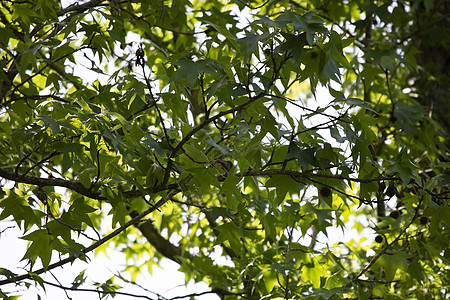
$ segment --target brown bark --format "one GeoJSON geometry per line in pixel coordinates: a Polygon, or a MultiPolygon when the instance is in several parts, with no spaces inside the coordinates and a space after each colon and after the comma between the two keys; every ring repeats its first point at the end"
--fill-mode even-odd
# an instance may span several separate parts
{"type": "Polygon", "coordinates": [[[444,129],[444,135],[448,138],[450,134],[450,47],[449,43],[450,39],[450,1],[446,0],[434,1],[434,6],[428,9],[422,4],[415,6],[414,16],[413,31],[415,35],[412,40],[414,45],[420,52],[416,57],[419,67],[416,72],[412,75],[413,85],[416,89],[418,94],[418,101],[427,108],[429,113],[444,129]]]}

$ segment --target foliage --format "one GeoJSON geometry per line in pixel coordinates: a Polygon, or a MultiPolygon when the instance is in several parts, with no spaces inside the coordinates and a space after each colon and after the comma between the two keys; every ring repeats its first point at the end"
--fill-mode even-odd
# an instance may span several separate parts
{"type": "MultiPolygon", "coordinates": [[[[129,266],[125,269],[134,279],[144,268],[132,264],[148,254],[147,269],[168,258],[178,263],[187,281],[206,281],[212,293],[224,299],[298,298],[313,299],[389,299],[447,298],[449,282],[449,133],[444,121],[424,105],[423,79],[445,82],[449,76],[427,67],[420,43],[433,28],[440,48],[449,49],[449,32],[438,23],[448,18],[439,1],[251,1],[112,1],[94,0],[66,4],[51,0],[3,1],[0,5],[1,70],[0,75],[1,221],[15,220],[28,244],[23,260],[31,262],[26,274],[2,268],[0,284],[50,284],[43,277],[48,271],[74,261],[92,259],[91,251],[110,248],[125,251],[129,266]],[[327,235],[355,227],[364,238],[328,245],[327,235]],[[332,102],[322,100],[321,86],[332,95],[332,102]],[[219,259],[210,257],[213,252],[222,254],[219,259]]],[[[119,294],[120,286],[111,279],[94,287],[103,297],[119,294]]],[[[86,285],[84,272],[73,280],[72,290],[86,285]]],[[[2,293],[4,299],[17,295],[2,293]]]]}

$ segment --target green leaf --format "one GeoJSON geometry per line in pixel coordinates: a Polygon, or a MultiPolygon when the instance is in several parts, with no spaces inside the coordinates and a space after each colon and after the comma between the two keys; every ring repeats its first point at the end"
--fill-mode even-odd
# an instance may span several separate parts
{"type": "MultiPolygon", "coordinates": [[[[340,261],[338,257],[334,254],[333,253],[333,252],[329,250],[327,254],[328,254],[333,262],[334,263],[339,266],[342,270],[345,270],[346,268],[344,266],[340,261]]],[[[329,249],[328,245],[327,248],[329,249]]]]}
{"type": "Polygon", "coordinates": [[[436,177],[439,178],[439,185],[438,183],[437,187],[446,187],[450,188],[450,175],[446,174],[440,174],[436,177]]]}
{"type": "Polygon", "coordinates": [[[268,33],[260,34],[261,35],[251,34],[247,34],[245,37],[238,39],[238,42],[242,44],[242,45],[241,49],[244,50],[246,56],[249,57],[258,49],[258,43],[262,40],[266,39],[269,35],[268,33]]]}
{"type": "Polygon", "coordinates": [[[44,269],[46,269],[50,262],[54,245],[51,245],[56,242],[55,238],[50,235],[46,230],[40,229],[33,232],[27,235],[22,237],[22,239],[27,240],[31,242],[27,249],[27,250],[22,260],[24,260],[28,258],[34,260],[39,257],[41,259],[44,269]]]}
{"type": "Polygon", "coordinates": [[[404,254],[400,253],[398,254],[383,254],[382,257],[384,263],[383,264],[385,270],[386,278],[387,281],[392,281],[395,279],[395,275],[398,269],[400,268],[405,269],[408,264],[408,263],[404,254]]]}
{"type": "Polygon", "coordinates": [[[189,83],[191,87],[194,87],[197,79],[200,73],[208,73],[214,75],[218,75],[220,74],[219,70],[223,70],[223,68],[217,61],[209,59],[204,60],[195,61],[187,60],[180,60],[173,63],[179,66],[178,70],[173,73],[171,80],[174,81],[184,78],[186,78],[189,83]]]}
{"type": "Polygon", "coordinates": [[[54,143],[53,148],[56,151],[66,153],[77,152],[81,152],[84,150],[84,146],[80,144],[68,142],[66,142],[60,141],[62,142],[58,142],[54,143]]]}
{"type": "Polygon", "coordinates": [[[408,264],[407,271],[408,274],[415,279],[420,283],[425,279],[424,269],[423,268],[417,259],[415,259],[415,260],[408,264]]]}
{"type": "Polygon", "coordinates": [[[273,204],[280,205],[285,199],[287,194],[290,192],[296,195],[299,191],[299,187],[296,181],[293,180],[290,176],[284,175],[273,175],[265,184],[269,187],[275,187],[276,189],[277,202],[273,204]]]}
{"type": "Polygon", "coordinates": [[[322,276],[327,277],[328,275],[325,269],[316,266],[312,268],[306,267],[305,266],[302,270],[303,275],[305,279],[311,281],[313,285],[316,289],[320,287],[320,280],[322,276]]]}
{"type": "Polygon", "coordinates": [[[73,282],[71,287],[73,288],[77,288],[83,284],[85,283],[87,277],[85,275],[85,270],[83,270],[76,276],[73,282]]]}
{"type": "Polygon", "coordinates": [[[2,275],[8,278],[12,278],[16,276],[16,274],[7,269],[3,268],[0,268],[0,275],[2,275]]]}
{"type": "Polygon", "coordinates": [[[312,46],[314,42],[314,38],[316,33],[321,33],[329,31],[323,25],[323,21],[319,18],[314,15],[318,12],[310,11],[307,12],[302,16],[289,11],[282,14],[274,20],[281,26],[285,26],[288,25],[292,26],[295,30],[300,31],[306,31],[306,39],[309,45],[312,46]]]}
{"type": "Polygon", "coordinates": [[[241,248],[240,237],[241,235],[238,228],[234,223],[229,222],[218,226],[214,229],[216,229],[220,232],[217,238],[214,243],[216,245],[224,243],[226,241],[228,241],[231,248],[235,250],[235,251],[240,249],[241,248]]]}
{"type": "Polygon", "coordinates": [[[155,150],[157,154],[161,156],[163,155],[165,151],[163,147],[162,148],[161,143],[158,142],[151,137],[149,136],[145,136],[145,138],[141,141],[145,144],[155,150]]]}
{"type": "Polygon", "coordinates": [[[156,163],[153,163],[149,169],[146,175],[146,183],[147,187],[153,187],[158,185],[162,183],[164,178],[165,172],[163,168],[156,163]]]}
{"type": "Polygon", "coordinates": [[[28,273],[35,282],[36,283],[37,283],[42,287],[44,291],[46,290],[45,287],[44,280],[38,275],[32,272],[28,272],[28,273]]]}
{"type": "Polygon", "coordinates": [[[21,197],[13,191],[7,190],[7,197],[0,201],[0,207],[4,209],[2,211],[0,214],[0,221],[10,216],[13,216],[16,223],[21,227],[23,220],[24,229],[26,230],[30,229],[34,225],[38,225],[39,227],[41,223],[40,220],[44,215],[42,212],[32,209],[27,201],[25,197],[21,197]]]}
{"type": "Polygon", "coordinates": [[[292,158],[296,158],[300,163],[303,169],[303,170],[307,170],[310,166],[318,166],[318,162],[315,156],[316,150],[317,152],[317,147],[307,148],[309,149],[300,150],[298,146],[294,143],[292,143],[289,148],[289,151],[285,157],[286,161],[292,158]]]}
{"type": "Polygon", "coordinates": [[[275,240],[277,233],[277,229],[275,225],[275,224],[279,223],[278,222],[275,216],[271,214],[267,214],[263,217],[262,222],[262,224],[265,232],[266,238],[268,238],[272,240],[275,240]]]}
{"type": "Polygon", "coordinates": [[[344,101],[349,105],[354,106],[358,106],[372,112],[376,114],[379,114],[375,110],[369,107],[370,103],[368,103],[360,99],[356,98],[348,98],[344,101]]]}
{"type": "Polygon", "coordinates": [[[210,138],[212,137],[208,137],[205,141],[205,142],[219,150],[221,153],[229,157],[235,157],[235,155],[228,147],[219,145],[210,138]]]}
{"type": "Polygon", "coordinates": [[[346,141],[346,138],[341,136],[338,128],[334,126],[333,125],[330,129],[330,134],[338,143],[342,143],[346,141]]]}
{"type": "Polygon", "coordinates": [[[448,217],[450,212],[450,207],[446,206],[438,206],[434,208],[431,207],[427,208],[424,212],[424,216],[429,216],[430,218],[430,231],[435,233],[439,230],[441,230],[443,224],[448,227],[450,226],[450,221],[448,217]]]}
{"type": "Polygon", "coordinates": [[[180,96],[175,94],[169,93],[161,93],[160,95],[163,99],[164,103],[169,109],[173,111],[175,117],[180,118],[182,121],[187,123],[188,121],[187,113],[188,109],[188,102],[184,100],[182,100],[180,96]]]}
{"type": "Polygon", "coordinates": [[[304,46],[308,43],[306,38],[306,34],[302,33],[297,35],[288,33],[282,33],[283,37],[285,38],[285,42],[281,45],[280,50],[281,51],[289,52],[293,55],[294,59],[298,60],[301,56],[304,46]]]}
{"type": "Polygon", "coordinates": [[[416,170],[419,168],[409,160],[409,156],[404,148],[398,156],[399,160],[398,163],[385,170],[389,173],[396,172],[400,177],[402,181],[403,187],[410,183],[411,180],[415,181],[417,184],[421,185],[422,181],[416,170]]]}
{"type": "Polygon", "coordinates": [[[323,71],[323,78],[328,79],[328,78],[340,83],[340,73],[337,65],[335,61],[334,61],[331,57],[325,65],[323,71]]]}
{"type": "MultiPolygon", "coordinates": [[[[84,198],[80,197],[77,197],[73,202],[68,211],[68,212],[72,217],[77,224],[81,224],[81,222],[83,222],[88,225],[92,227],[93,227],[93,225],[92,221],[89,216],[89,214],[97,210],[96,209],[92,207],[85,202],[84,198]]],[[[78,227],[81,228],[81,226],[78,227]]]]}
{"type": "Polygon", "coordinates": [[[35,54],[36,56],[36,52],[40,50],[43,46],[41,43],[33,43],[32,45],[22,52],[25,53],[32,52],[34,56],[35,54]]]}
{"type": "Polygon", "coordinates": [[[328,220],[332,220],[333,218],[331,214],[334,211],[330,209],[317,209],[312,206],[313,205],[308,205],[307,209],[315,214],[318,220],[320,226],[324,221],[328,220]]]}
{"type": "Polygon", "coordinates": [[[212,218],[215,220],[221,216],[225,216],[231,219],[232,219],[235,217],[231,210],[228,209],[223,207],[210,207],[203,209],[211,214],[212,218]]]}
{"type": "Polygon", "coordinates": [[[188,144],[187,143],[184,147],[185,149],[187,154],[191,157],[195,157],[196,160],[200,162],[209,163],[208,157],[201,151],[196,148],[195,146],[188,144]]]}

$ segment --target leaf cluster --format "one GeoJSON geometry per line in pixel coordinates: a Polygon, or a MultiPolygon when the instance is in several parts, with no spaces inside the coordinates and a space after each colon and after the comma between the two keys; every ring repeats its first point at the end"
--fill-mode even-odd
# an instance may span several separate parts
{"type": "MultiPolygon", "coordinates": [[[[439,16],[440,3],[425,1],[423,6],[392,0],[378,4],[361,1],[230,1],[109,1],[95,0],[63,6],[59,1],[5,1],[0,4],[0,137],[1,222],[15,221],[28,245],[22,260],[30,262],[26,274],[18,275],[16,270],[0,269],[0,286],[32,279],[44,288],[50,284],[46,272],[78,259],[87,261],[89,251],[123,250],[133,282],[144,267],[150,270],[166,258],[178,263],[187,281],[206,281],[212,293],[224,299],[298,298],[315,299],[362,299],[438,297],[448,294],[448,287],[449,139],[444,119],[426,112],[420,96],[426,94],[418,69],[428,70],[420,57],[418,38],[429,28],[443,30],[429,19],[422,25],[414,18],[420,14],[439,16]],[[327,244],[336,232],[355,228],[362,238],[327,244]],[[332,96],[330,101],[322,100],[324,88],[332,96]]],[[[121,288],[112,278],[104,283],[96,283],[94,289],[103,296],[114,295],[121,288]]],[[[67,290],[80,289],[86,282],[83,271],[67,290]]],[[[449,77],[443,73],[437,82],[441,84],[449,77]]],[[[439,42],[448,45],[448,35],[439,42]]],[[[120,275],[116,279],[129,283],[120,275]]]]}

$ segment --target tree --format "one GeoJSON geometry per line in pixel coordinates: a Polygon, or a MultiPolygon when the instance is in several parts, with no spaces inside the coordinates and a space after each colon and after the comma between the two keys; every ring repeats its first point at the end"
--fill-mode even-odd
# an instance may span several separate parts
{"type": "MultiPolygon", "coordinates": [[[[222,299],[300,298],[311,299],[388,299],[449,298],[449,213],[450,174],[448,108],[449,17],[447,1],[226,1],[112,1],[94,0],[66,4],[50,0],[5,0],[0,3],[1,70],[0,74],[1,220],[14,220],[29,243],[22,260],[29,262],[23,273],[1,268],[0,285],[53,284],[44,276],[53,269],[94,258],[92,252],[126,248],[128,266],[123,270],[134,278],[144,267],[151,268],[167,258],[179,264],[188,281],[205,281],[211,289],[204,294],[215,294],[222,299]],[[348,243],[327,244],[326,236],[334,231],[353,228],[363,236],[348,243]],[[322,86],[329,90],[333,101],[323,102],[317,89],[322,86]],[[151,258],[142,266],[132,264],[145,254],[151,258]],[[103,226],[110,215],[110,232],[103,226]],[[220,253],[220,259],[211,259],[211,252],[220,253]]],[[[96,288],[102,297],[120,293],[118,282],[126,280],[120,273],[96,288]]],[[[72,290],[86,287],[84,272],[73,278],[72,290]]],[[[2,298],[12,298],[18,293],[1,292],[2,298]]]]}

